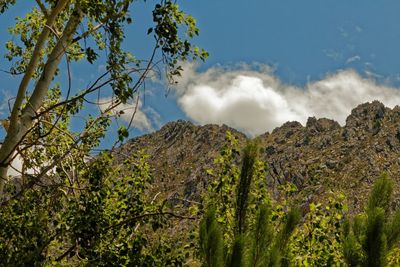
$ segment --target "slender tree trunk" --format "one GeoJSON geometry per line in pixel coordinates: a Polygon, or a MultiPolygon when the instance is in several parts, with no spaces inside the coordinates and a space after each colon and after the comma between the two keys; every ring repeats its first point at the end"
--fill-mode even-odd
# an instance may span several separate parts
{"type": "MultiPolygon", "coordinates": [[[[75,9],[65,27],[62,35],[48,57],[40,78],[35,87],[32,94],[23,110],[20,109],[25,93],[27,85],[38,62],[38,58],[32,58],[27,71],[31,74],[25,73],[19,89],[17,98],[13,108],[10,122],[10,126],[2,146],[0,148],[0,201],[3,197],[4,184],[7,180],[7,171],[11,162],[13,154],[25,136],[34,125],[35,118],[37,114],[37,110],[41,107],[46,97],[49,87],[61,60],[67,49],[68,45],[72,39],[83,16],[82,12],[76,3],[75,9]],[[25,92],[22,95],[21,91],[25,92]],[[36,63],[31,62],[36,61],[36,63]]],[[[58,14],[63,10],[69,1],[59,1],[58,4],[63,3],[63,8],[58,10],[58,14]]],[[[44,40],[39,41],[44,43],[48,37],[48,33],[44,40]]],[[[38,43],[37,46],[43,47],[43,44],[38,43]]],[[[34,53],[33,57],[39,57],[34,53]]],[[[45,31],[49,25],[42,30],[45,31]]]]}

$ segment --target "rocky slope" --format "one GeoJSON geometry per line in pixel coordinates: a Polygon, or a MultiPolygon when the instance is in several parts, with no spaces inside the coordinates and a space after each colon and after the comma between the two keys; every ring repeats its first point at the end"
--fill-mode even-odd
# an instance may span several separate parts
{"type": "Polygon", "coordinates": [[[197,201],[206,184],[206,170],[212,168],[214,159],[218,155],[225,143],[226,132],[231,131],[244,145],[247,138],[245,135],[225,125],[221,126],[216,125],[196,126],[190,122],[180,120],[175,122],[171,122],[162,127],[159,131],[133,139],[117,150],[118,157],[125,157],[131,153],[143,149],[151,156],[149,160],[154,178],[153,189],[151,193],[161,198],[168,199],[171,204],[182,202],[183,199],[197,201]]]}
{"type": "Polygon", "coordinates": [[[309,118],[305,127],[296,122],[289,122],[276,129],[270,134],[266,134],[261,137],[265,151],[264,157],[270,164],[269,180],[276,184],[288,181],[295,183],[299,187],[303,200],[311,201],[330,189],[344,191],[348,197],[350,209],[360,210],[374,180],[383,172],[388,172],[396,182],[396,199],[399,199],[400,171],[400,107],[390,109],[376,101],[371,103],[362,104],[355,108],[347,118],[345,126],[341,127],[337,122],[327,119],[321,119],[309,118]]]}
{"type": "MultiPolygon", "coordinates": [[[[262,157],[269,163],[270,169],[267,179],[270,183],[272,192],[276,192],[276,187],[287,181],[295,183],[298,187],[303,205],[319,198],[327,191],[332,189],[344,191],[348,195],[349,206],[358,211],[374,180],[384,171],[388,172],[396,182],[396,199],[400,199],[399,191],[400,179],[400,106],[391,109],[376,101],[360,105],[353,110],[346,120],[346,125],[342,127],[334,120],[309,118],[305,127],[297,122],[288,122],[271,133],[266,133],[258,137],[262,150],[262,157]]],[[[215,157],[224,145],[224,139],[227,129],[238,137],[241,144],[245,144],[247,137],[243,134],[226,126],[209,125],[197,126],[185,121],[178,121],[167,124],[157,132],[133,139],[116,151],[121,158],[139,149],[145,149],[150,155],[150,162],[155,178],[155,182],[152,193],[168,199],[173,203],[178,203],[183,199],[197,201],[206,184],[205,170],[210,168],[215,157]]],[[[395,204],[400,205],[400,200],[395,204]]]]}

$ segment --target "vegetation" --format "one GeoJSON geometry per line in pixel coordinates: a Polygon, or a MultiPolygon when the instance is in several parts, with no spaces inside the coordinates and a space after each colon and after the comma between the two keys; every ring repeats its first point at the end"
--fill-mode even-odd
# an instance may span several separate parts
{"type": "Polygon", "coordinates": [[[349,266],[386,266],[388,258],[388,254],[394,249],[399,247],[400,241],[400,209],[392,213],[390,207],[393,188],[393,181],[391,181],[385,172],[376,182],[370,196],[365,212],[356,216],[353,220],[346,222],[344,228],[344,254],[346,261],[349,266]]]}
{"type": "Polygon", "coordinates": [[[103,153],[95,160],[88,164],[80,170],[80,188],[65,186],[46,186],[23,192],[17,199],[12,199],[0,210],[0,260],[4,266],[56,265],[61,266],[81,265],[98,266],[166,266],[182,263],[182,256],[171,254],[171,249],[166,243],[156,242],[147,234],[155,232],[166,224],[166,219],[174,215],[163,208],[162,203],[153,202],[144,192],[149,188],[152,179],[145,154],[140,153],[120,164],[113,162],[109,153],[103,153]]]}
{"type": "Polygon", "coordinates": [[[304,218],[304,223],[295,230],[294,236],[289,247],[290,253],[291,264],[295,266],[343,266],[345,262],[344,260],[342,243],[342,224],[347,211],[347,207],[345,203],[345,196],[340,193],[329,192],[327,198],[324,204],[320,203],[310,203],[308,212],[304,218]]]}
{"type": "MultiPolygon", "coordinates": [[[[123,114],[112,112],[117,106],[131,102],[136,103],[147,78],[162,68],[167,71],[158,74],[170,82],[181,72],[180,62],[187,60],[206,59],[207,53],[192,44],[189,40],[198,34],[195,19],[181,11],[175,1],[161,0],[155,4],[152,14],[153,21],[146,32],[155,41],[151,58],[139,59],[134,56],[141,51],[124,51],[125,28],[135,22],[128,11],[138,2],[131,0],[44,0],[30,1],[0,0],[0,15],[17,5],[25,2],[32,9],[23,16],[16,18],[16,24],[9,29],[10,39],[6,44],[7,51],[5,58],[10,61],[9,75],[21,79],[10,105],[10,115],[0,120],[6,133],[0,147],[0,261],[2,266],[86,266],[156,266],[181,265],[183,261],[182,255],[177,255],[165,238],[156,239],[157,231],[166,225],[170,217],[186,218],[167,209],[162,201],[146,194],[151,186],[151,176],[145,154],[140,151],[124,162],[118,162],[110,152],[102,152],[93,157],[94,151],[104,136],[113,118],[123,114]],[[84,61],[97,72],[97,65],[104,64],[104,72],[89,83],[86,88],[77,88],[72,80],[71,71],[77,62],[84,61]],[[7,176],[16,160],[21,162],[22,168],[14,170],[19,173],[16,178],[7,176]],[[106,108],[99,110],[99,96],[110,97],[106,108]]],[[[118,138],[121,143],[128,135],[130,125],[119,127],[118,138]]]]}
{"type": "MultiPolygon", "coordinates": [[[[117,106],[130,102],[137,103],[140,90],[149,74],[157,72],[157,68],[166,67],[165,78],[172,82],[174,76],[179,75],[181,70],[180,62],[190,59],[205,59],[208,53],[190,44],[190,39],[198,34],[194,18],[180,10],[175,1],[161,0],[155,6],[153,12],[153,23],[146,32],[154,37],[154,49],[150,58],[142,60],[135,58],[135,51],[127,51],[122,47],[125,37],[124,28],[133,23],[129,11],[137,1],[129,0],[99,0],[95,1],[81,0],[38,0],[30,2],[31,10],[22,17],[16,18],[16,24],[9,29],[11,40],[6,43],[7,52],[5,56],[11,63],[9,75],[21,77],[12,102],[9,117],[1,120],[6,130],[6,135],[0,148],[0,201],[9,197],[4,194],[4,187],[8,180],[7,174],[14,159],[18,157],[28,160],[21,151],[46,150],[57,149],[57,142],[48,142],[48,136],[53,136],[55,129],[63,129],[57,133],[71,140],[64,154],[51,158],[34,167],[43,169],[34,177],[37,181],[41,180],[48,170],[54,168],[69,155],[69,151],[84,143],[89,142],[102,136],[109,119],[123,114],[112,112],[117,106]],[[104,64],[105,72],[89,83],[88,88],[80,89],[72,83],[71,70],[75,62],[85,61],[89,64],[104,64]],[[80,118],[81,131],[71,132],[62,124],[75,118],[80,118]],[[100,104],[105,104],[105,108],[88,116],[82,109],[92,103],[97,111],[100,104]],[[57,89],[59,96],[55,101],[48,101],[49,93],[57,89]],[[108,97],[109,101],[99,102],[98,96],[108,97]],[[63,79],[69,81],[61,87],[58,81],[63,79]],[[66,68],[61,71],[59,65],[66,62],[66,68]],[[103,131],[99,133],[95,129],[100,127],[103,131]],[[60,77],[66,71],[68,77],[60,77]]],[[[6,12],[21,1],[1,0],[0,5],[0,14],[6,12]]],[[[117,133],[121,141],[128,136],[127,126],[122,126],[117,133]]],[[[22,168],[21,175],[26,175],[26,170],[33,168],[22,168]]]]}
{"type": "MultiPolygon", "coordinates": [[[[87,162],[77,157],[84,147],[90,151],[90,144],[70,152],[73,156],[38,185],[29,190],[18,191],[17,184],[8,184],[5,191],[17,194],[3,203],[0,212],[0,260],[4,266],[25,266],[30,265],[63,266],[181,266],[186,264],[211,266],[397,266],[399,257],[399,212],[390,210],[393,184],[388,176],[384,175],[376,181],[364,213],[351,217],[346,214],[347,209],[343,195],[331,192],[322,203],[309,203],[309,210],[301,216],[298,209],[294,208],[290,196],[297,189],[289,183],[281,187],[280,193],[285,201],[274,200],[270,197],[265,177],[267,165],[257,158],[258,146],[250,142],[242,152],[241,169],[238,165],[239,148],[237,140],[232,134],[227,133],[227,144],[215,162],[215,168],[207,172],[212,178],[195,217],[188,217],[168,208],[163,200],[156,201],[154,197],[148,194],[152,185],[152,178],[145,154],[141,152],[122,162],[115,161],[111,152],[105,152],[87,162]],[[182,247],[176,249],[163,232],[170,226],[171,218],[182,220],[192,220],[202,216],[198,230],[198,246],[188,246],[189,240],[181,240],[182,247]],[[76,184],[70,185],[69,179],[77,179],[76,184]],[[68,163],[80,168],[68,168],[68,163]],[[72,170],[79,172],[74,176],[72,170]]],[[[63,151],[52,151],[56,154],[63,151]]]]}
{"type": "Polygon", "coordinates": [[[288,262],[287,253],[287,248],[291,235],[299,221],[300,215],[298,209],[292,209],[278,215],[278,211],[272,209],[271,202],[266,190],[265,171],[266,165],[257,158],[258,146],[254,143],[249,143],[243,151],[241,172],[237,172],[237,167],[233,164],[234,156],[238,151],[235,146],[237,142],[229,132],[227,138],[232,145],[230,148],[226,147],[216,161],[221,167],[219,175],[211,184],[209,189],[210,194],[207,198],[206,214],[200,225],[200,246],[205,266],[280,266],[288,262]],[[222,203],[216,210],[215,203],[222,203]],[[227,237],[222,240],[222,236],[227,237]]]}
{"type": "Polygon", "coordinates": [[[391,198],[394,184],[387,174],[383,174],[374,185],[365,212],[352,217],[348,216],[344,194],[335,192],[328,192],[323,203],[310,203],[308,212],[303,215],[302,223],[299,224],[300,214],[296,209],[289,209],[290,193],[297,190],[291,183],[281,187],[281,193],[284,197],[283,201],[275,202],[268,195],[265,178],[266,165],[257,159],[257,146],[253,143],[248,144],[243,152],[241,172],[235,164],[235,155],[238,155],[237,140],[228,132],[227,137],[228,144],[216,160],[216,170],[208,171],[213,177],[205,201],[206,213],[200,224],[200,254],[204,266],[388,266],[395,266],[399,265],[400,231],[400,211],[391,211],[391,198]]]}
{"type": "MultiPolygon", "coordinates": [[[[271,197],[266,179],[267,165],[258,158],[259,149],[254,140],[241,151],[237,140],[231,133],[227,133],[227,142],[209,175],[208,189],[200,203],[192,203],[195,216],[188,216],[183,210],[171,210],[165,200],[150,195],[153,180],[145,151],[137,151],[123,161],[111,151],[103,151],[93,157],[93,151],[104,136],[113,116],[112,110],[119,105],[137,99],[139,91],[145,80],[160,62],[166,67],[165,77],[170,81],[181,72],[180,61],[206,57],[207,53],[191,44],[190,39],[199,33],[194,19],[180,10],[175,1],[161,0],[153,9],[153,23],[146,32],[155,36],[154,52],[149,60],[137,60],[131,52],[123,50],[124,28],[133,22],[128,11],[135,0],[105,0],[101,1],[73,0],[37,0],[30,11],[9,29],[13,37],[6,45],[7,51],[6,58],[11,62],[10,75],[22,77],[8,118],[1,121],[7,132],[0,148],[0,261],[2,266],[182,266],[188,263],[209,266],[396,266],[400,263],[400,211],[392,205],[393,183],[386,173],[376,181],[364,212],[353,216],[347,213],[344,195],[338,192],[326,192],[320,203],[310,203],[302,208],[303,214],[290,196],[297,189],[292,183],[280,186],[280,198],[271,197]],[[106,71],[83,90],[74,89],[70,80],[66,88],[57,82],[61,75],[60,64],[64,59],[68,73],[73,63],[84,60],[91,64],[99,60],[101,51],[106,52],[106,71]],[[195,246],[187,245],[191,241],[183,238],[175,244],[164,234],[173,218],[197,223],[195,246]],[[84,116],[83,108],[106,89],[112,98],[109,107],[98,113],[84,116]],[[18,156],[23,162],[19,177],[7,177],[12,163],[18,156]],[[72,131],[71,124],[77,116],[85,118],[80,131],[72,131]]],[[[18,1],[12,0],[1,0],[0,13],[6,12],[18,1]]],[[[128,136],[128,129],[122,126],[118,131],[120,142],[128,136]]]]}

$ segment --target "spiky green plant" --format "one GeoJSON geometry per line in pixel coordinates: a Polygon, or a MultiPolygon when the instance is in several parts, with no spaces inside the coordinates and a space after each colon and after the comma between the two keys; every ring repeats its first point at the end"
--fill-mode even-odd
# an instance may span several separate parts
{"type": "Polygon", "coordinates": [[[267,266],[269,265],[269,248],[273,242],[274,234],[274,229],[271,223],[272,208],[269,204],[265,204],[261,206],[252,231],[249,236],[250,249],[249,250],[249,260],[250,266],[256,267],[267,266]]]}
{"type": "MultiPolygon", "coordinates": [[[[223,164],[224,172],[220,177],[216,176],[211,188],[211,198],[206,201],[209,207],[200,226],[200,245],[204,266],[218,266],[214,264],[221,266],[238,267],[247,266],[282,266],[285,261],[287,247],[290,237],[299,221],[300,215],[298,209],[292,209],[283,215],[281,223],[272,220],[273,211],[270,200],[263,184],[265,180],[264,172],[259,170],[265,167],[258,159],[258,147],[255,142],[251,142],[243,149],[241,170],[236,180],[225,176],[226,173],[236,173],[236,171],[231,171],[230,168],[237,169],[235,165],[223,164]],[[217,209],[212,208],[212,202],[219,206],[222,201],[227,201],[223,204],[230,207],[233,213],[221,208],[217,209]],[[225,236],[234,238],[224,239],[224,242],[220,241],[221,232],[211,229],[221,229],[225,236]],[[232,220],[227,219],[231,214],[235,215],[232,220]],[[217,233],[213,238],[209,237],[213,232],[217,233]],[[227,185],[227,180],[236,182],[227,185]],[[221,251],[225,251],[226,256],[221,256],[221,251]],[[218,186],[223,183],[224,187],[218,186]]],[[[231,158],[226,159],[222,158],[217,162],[232,162],[231,158]]],[[[230,155],[232,153],[224,153],[230,155]]]]}
{"type": "Polygon", "coordinates": [[[220,227],[216,221],[215,216],[215,208],[210,206],[200,224],[200,234],[199,232],[201,254],[203,258],[204,266],[207,267],[219,267],[224,265],[224,244],[220,227]]]}
{"type": "Polygon", "coordinates": [[[255,165],[257,158],[258,146],[254,143],[249,143],[245,148],[243,152],[242,161],[242,166],[240,174],[239,183],[237,188],[236,205],[236,229],[238,234],[243,234],[246,229],[246,216],[247,208],[249,200],[249,195],[253,177],[255,165]]]}
{"type": "Polygon", "coordinates": [[[390,206],[393,189],[393,182],[386,172],[375,182],[365,212],[356,216],[353,220],[345,223],[344,232],[344,238],[343,242],[344,254],[346,261],[349,266],[373,266],[375,267],[386,266],[388,254],[400,243],[400,211],[391,212],[390,206]]]}

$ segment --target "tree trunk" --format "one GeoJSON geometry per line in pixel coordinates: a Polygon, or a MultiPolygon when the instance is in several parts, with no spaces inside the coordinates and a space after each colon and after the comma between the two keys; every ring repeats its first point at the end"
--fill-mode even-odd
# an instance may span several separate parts
{"type": "MultiPolygon", "coordinates": [[[[27,103],[25,108],[21,111],[18,105],[21,105],[25,93],[20,96],[21,90],[26,91],[23,86],[19,88],[18,96],[16,100],[17,106],[14,104],[12,116],[10,122],[10,126],[3,144],[0,148],[0,200],[3,199],[3,195],[4,185],[7,180],[7,172],[12,159],[12,156],[19,145],[26,135],[34,125],[35,118],[37,114],[37,110],[41,107],[47,95],[50,84],[53,79],[59,64],[67,49],[69,43],[70,43],[83,16],[82,12],[76,3],[75,9],[65,27],[62,35],[48,57],[40,78],[36,85],[32,94],[27,103]]],[[[21,83],[21,84],[26,82],[25,75],[21,83]]],[[[32,62],[38,59],[31,59],[32,62]]],[[[67,3],[68,1],[58,1],[67,3]]]]}

